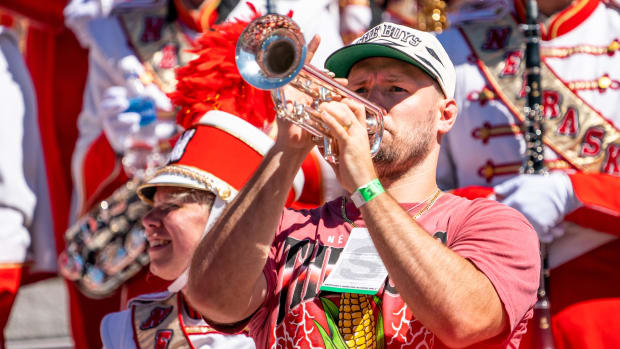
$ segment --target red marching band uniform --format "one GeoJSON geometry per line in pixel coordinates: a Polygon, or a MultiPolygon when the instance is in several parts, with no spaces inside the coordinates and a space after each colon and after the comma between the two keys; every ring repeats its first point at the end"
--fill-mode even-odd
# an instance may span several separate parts
{"type": "MultiPolygon", "coordinates": [[[[561,232],[553,237],[549,245],[551,324],[557,348],[615,348],[620,346],[620,273],[616,270],[620,260],[620,228],[620,117],[620,12],[615,3],[596,0],[577,0],[548,19],[542,29],[541,53],[542,59],[541,78],[544,121],[545,164],[549,171],[564,171],[570,180],[568,190],[579,201],[578,208],[567,214],[561,223],[561,232]]],[[[524,2],[515,0],[513,10],[491,21],[462,22],[439,36],[455,64],[457,75],[456,100],[460,110],[456,125],[443,141],[437,180],[444,189],[456,188],[453,192],[467,197],[494,196],[494,188],[518,175],[523,162],[525,148],[522,131],[523,111],[525,100],[523,38],[518,26],[525,14],[524,2]]],[[[528,348],[527,337],[522,341],[522,347],[528,348]]],[[[536,212],[539,217],[553,212],[536,212]]],[[[553,188],[538,187],[543,192],[553,188]]]]}
{"type": "MultiPolygon", "coordinates": [[[[64,26],[62,13],[66,0],[39,1],[33,0],[5,0],[0,5],[0,15],[3,25],[16,28],[19,39],[19,44],[31,77],[36,97],[38,131],[23,130],[35,137],[40,137],[44,168],[38,170],[46,180],[41,183],[45,188],[35,191],[38,206],[43,204],[47,207],[40,207],[32,223],[32,228],[38,225],[44,228],[31,230],[31,247],[34,251],[34,259],[14,268],[0,268],[0,331],[3,332],[19,285],[35,281],[55,275],[55,262],[49,262],[50,255],[55,255],[63,249],[63,236],[68,224],[68,216],[71,191],[71,177],[70,172],[71,154],[77,134],[75,123],[80,108],[83,89],[87,68],[87,54],[79,45],[73,34],[64,26]],[[41,211],[49,211],[49,216],[40,216],[41,211]]],[[[40,141],[28,139],[30,145],[40,141]]],[[[0,335],[0,348],[4,345],[0,335]]]]}

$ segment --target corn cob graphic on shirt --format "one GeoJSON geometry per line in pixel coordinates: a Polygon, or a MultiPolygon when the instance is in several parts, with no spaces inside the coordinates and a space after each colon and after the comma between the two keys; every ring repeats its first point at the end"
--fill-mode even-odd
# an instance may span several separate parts
{"type": "MultiPolygon", "coordinates": [[[[374,313],[370,303],[373,298],[371,296],[348,293],[341,293],[340,298],[340,305],[338,308],[338,333],[333,335],[337,338],[329,337],[324,329],[317,322],[316,324],[320,331],[326,348],[331,347],[342,349],[350,348],[371,349],[384,348],[382,323],[380,311],[377,313],[379,318],[376,327],[374,313]]],[[[328,298],[323,300],[324,307],[328,301],[328,298]]],[[[336,306],[328,303],[327,306],[332,308],[336,306]]],[[[380,302],[378,296],[375,301],[380,302]]]]}

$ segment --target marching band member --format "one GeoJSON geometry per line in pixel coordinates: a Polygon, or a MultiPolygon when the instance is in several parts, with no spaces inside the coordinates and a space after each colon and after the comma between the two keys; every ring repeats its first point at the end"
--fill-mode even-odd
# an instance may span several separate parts
{"type": "MultiPolygon", "coordinates": [[[[105,348],[146,348],[176,346],[196,348],[254,348],[254,342],[244,334],[232,335],[223,334],[208,326],[184,296],[186,273],[193,251],[243,185],[250,177],[273,142],[267,135],[247,122],[233,115],[220,111],[210,111],[180,137],[172,151],[169,164],[160,169],[138,189],[139,197],[153,207],[142,219],[149,245],[150,269],[153,274],[173,282],[166,292],[155,293],[138,296],[131,301],[127,310],[105,316],[101,326],[101,336],[105,348]]],[[[290,200],[294,199],[295,191],[301,190],[300,184],[291,191],[290,200]]]]}
{"type": "Polygon", "coordinates": [[[615,2],[594,0],[561,1],[538,1],[542,21],[541,70],[542,99],[544,120],[545,164],[551,173],[546,176],[518,174],[524,158],[525,144],[522,128],[522,112],[525,101],[523,38],[518,26],[524,17],[524,2],[516,0],[508,13],[490,20],[477,20],[473,17],[442,34],[440,38],[453,58],[457,74],[456,99],[461,111],[453,131],[447,135],[440,155],[438,182],[445,189],[473,186],[493,186],[495,195],[503,202],[520,210],[535,227],[541,240],[549,244],[551,323],[558,348],[610,348],[620,346],[620,325],[616,315],[620,309],[620,275],[615,270],[619,262],[617,251],[619,246],[618,231],[620,176],[620,134],[617,127],[620,120],[620,13],[615,2]]]}
{"type": "Polygon", "coordinates": [[[0,25],[0,103],[3,107],[2,111],[3,119],[0,141],[2,149],[0,153],[0,342],[0,348],[4,348],[4,329],[19,287],[23,268],[28,261],[30,247],[35,249],[34,264],[30,265],[31,270],[43,266],[53,269],[55,262],[55,256],[51,213],[46,172],[39,132],[36,98],[31,77],[18,47],[16,38],[9,28],[0,25]]]}
{"type": "MultiPolygon", "coordinates": [[[[156,171],[137,191],[141,199],[153,207],[144,217],[143,222],[149,244],[150,268],[152,273],[166,280],[173,281],[166,292],[139,296],[130,302],[129,309],[106,316],[102,322],[101,335],[105,348],[149,348],[159,345],[188,345],[195,348],[254,348],[253,340],[244,335],[229,335],[221,333],[208,326],[191,306],[184,295],[187,268],[194,249],[255,170],[274,141],[261,129],[272,122],[275,116],[269,92],[257,90],[242,80],[234,64],[235,43],[247,23],[236,22],[217,25],[198,39],[197,48],[193,51],[198,57],[177,71],[178,83],[176,91],[171,96],[174,104],[180,107],[177,120],[186,130],[176,143],[171,153],[168,165],[156,171]]],[[[288,205],[299,199],[303,185],[303,175],[300,171],[288,197],[288,205]]]]}
{"type": "MultiPolygon", "coordinates": [[[[180,0],[134,1],[74,0],[65,9],[65,22],[76,34],[82,45],[89,49],[89,68],[82,109],[77,121],[79,133],[72,159],[72,175],[74,183],[71,216],[71,222],[88,211],[126,182],[128,178],[121,165],[125,132],[112,132],[119,129],[105,125],[123,123],[120,119],[122,108],[116,112],[103,103],[106,97],[115,96],[117,102],[122,100],[119,95],[125,96],[125,103],[132,97],[145,97],[153,100],[157,110],[157,118],[174,118],[171,102],[165,93],[173,92],[176,82],[174,70],[195,57],[186,52],[199,34],[210,9],[201,2],[189,2],[180,0]],[[121,90],[125,93],[112,93],[121,90]]],[[[101,346],[98,334],[99,325],[103,316],[111,310],[120,309],[126,305],[127,300],[138,294],[165,288],[166,283],[153,275],[140,273],[125,284],[113,296],[93,301],[82,294],[69,282],[72,334],[77,348],[92,348],[101,346]]]]}

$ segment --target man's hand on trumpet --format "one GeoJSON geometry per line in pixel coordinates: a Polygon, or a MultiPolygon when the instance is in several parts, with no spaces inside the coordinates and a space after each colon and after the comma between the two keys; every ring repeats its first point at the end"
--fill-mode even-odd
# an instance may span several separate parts
{"type": "MultiPolygon", "coordinates": [[[[338,101],[328,102],[320,104],[321,118],[330,130],[329,132],[333,140],[337,144],[338,162],[332,165],[340,183],[350,194],[359,187],[377,177],[370,153],[370,147],[366,123],[366,111],[363,104],[348,98],[338,101]]],[[[346,79],[339,79],[342,84],[346,86],[346,79]]]]}
{"type": "MultiPolygon", "coordinates": [[[[276,123],[278,131],[276,142],[294,148],[299,151],[302,150],[307,153],[316,145],[311,134],[300,127],[282,118],[276,118],[276,123]]],[[[282,89],[286,96],[287,102],[287,108],[292,108],[295,102],[304,104],[309,106],[312,102],[312,98],[289,85],[282,86],[282,89]]],[[[320,43],[320,37],[316,34],[307,46],[306,63],[310,62],[320,43]]]]}

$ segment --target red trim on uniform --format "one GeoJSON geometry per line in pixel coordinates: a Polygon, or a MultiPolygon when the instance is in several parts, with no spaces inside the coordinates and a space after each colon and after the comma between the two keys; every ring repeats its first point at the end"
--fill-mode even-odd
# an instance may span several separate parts
{"type": "Polygon", "coordinates": [[[59,277],[57,272],[36,271],[32,271],[33,266],[30,262],[22,266],[21,274],[20,287],[34,283],[52,278],[59,277]]]}
{"type": "Polygon", "coordinates": [[[595,173],[577,173],[575,174],[569,174],[576,196],[584,205],[584,207],[567,216],[566,220],[571,221],[585,227],[616,235],[620,235],[620,203],[620,177],[605,174],[595,173]]]}
{"type": "MultiPolygon", "coordinates": [[[[40,136],[45,160],[45,167],[53,221],[57,254],[64,249],[64,233],[67,228],[72,187],[71,178],[71,158],[77,134],[76,120],[82,105],[82,97],[88,63],[87,51],[81,48],[71,31],[59,26],[58,31],[32,26],[28,30],[25,59],[32,78],[36,94],[40,136]],[[68,100],[72,103],[62,103],[68,100]]],[[[39,7],[43,14],[50,10],[53,1],[32,1],[16,0],[21,5],[39,7]]],[[[59,18],[62,26],[62,12],[65,2],[54,1],[60,5],[59,18]]],[[[2,3],[10,6],[11,1],[2,3]]]]}
{"type": "MultiPolygon", "coordinates": [[[[620,248],[620,240],[614,240],[567,262],[551,270],[550,275],[550,291],[552,315],[558,314],[574,304],[591,300],[605,298],[617,298],[620,294],[620,275],[617,271],[618,252],[620,248]],[[611,280],[608,276],[614,276],[611,280]]],[[[602,321],[608,321],[612,318],[603,318],[602,321]]]]}
{"type": "Polygon", "coordinates": [[[63,10],[67,3],[67,0],[46,0],[48,1],[32,0],[28,1],[22,0],[3,0],[0,6],[9,10],[14,11],[23,16],[26,16],[30,20],[36,21],[36,25],[42,29],[51,31],[59,28],[63,26],[63,10]]]}
{"type": "Polygon", "coordinates": [[[552,325],[555,336],[556,348],[620,348],[620,337],[617,332],[617,324],[610,326],[610,322],[618,322],[618,314],[620,314],[620,299],[616,298],[607,298],[605,299],[596,299],[578,303],[567,308],[553,318],[552,325]]]}
{"type": "Polygon", "coordinates": [[[0,11],[0,26],[5,26],[3,27],[11,28],[13,25],[15,21],[15,20],[11,15],[7,13],[2,13],[4,12],[0,11]]]}
{"type": "Polygon", "coordinates": [[[178,293],[178,303],[179,309],[185,309],[189,317],[193,319],[199,320],[203,319],[199,312],[194,309],[184,298],[184,297],[182,293],[178,293]]]}
{"type": "Polygon", "coordinates": [[[45,158],[48,186],[53,219],[57,253],[64,249],[64,233],[67,227],[71,189],[70,161],[77,133],[76,120],[82,105],[82,94],[88,67],[88,52],[80,47],[73,33],[64,26],[63,10],[67,4],[67,0],[2,0],[0,7],[27,17],[29,24],[24,57],[31,75],[36,94],[40,135],[45,158]],[[72,103],[62,103],[68,100],[72,103]]]}
{"type": "Polygon", "coordinates": [[[173,0],[174,5],[177,11],[178,17],[181,22],[186,25],[191,29],[198,32],[201,32],[201,25],[197,17],[193,17],[199,12],[196,10],[191,10],[186,7],[181,0],[173,0]]]}
{"type": "Polygon", "coordinates": [[[189,336],[185,328],[185,325],[183,321],[183,309],[186,304],[186,309],[188,310],[188,314],[190,314],[190,311],[193,311],[189,305],[183,299],[182,293],[178,292],[176,298],[177,296],[177,304],[178,314],[177,314],[179,322],[180,327],[185,338],[191,349],[195,349],[195,348],[189,337],[189,336]]]}
{"type": "Polygon", "coordinates": [[[286,200],[285,205],[286,207],[290,207],[293,203],[295,198],[295,193],[292,187],[288,194],[286,200]]]}
{"type": "Polygon", "coordinates": [[[478,198],[492,198],[495,194],[493,187],[477,186],[468,186],[454,189],[450,191],[451,194],[462,197],[472,200],[478,198]]]}
{"type": "Polygon", "coordinates": [[[617,228],[620,226],[620,216],[609,214],[597,207],[582,207],[567,216],[565,220],[575,223],[581,226],[601,232],[608,233],[613,235],[620,236],[620,229],[617,228]]]}
{"type": "Polygon", "coordinates": [[[620,240],[614,240],[565,263],[551,270],[549,287],[553,329],[555,334],[557,348],[616,348],[620,345],[614,345],[619,339],[617,332],[619,318],[618,314],[620,303],[620,275],[617,271],[618,263],[618,252],[620,248],[620,240]]]}
{"type": "Polygon", "coordinates": [[[582,23],[592,14],[599,4],[599,0],[579,0],[552,17],[549,26],[548,31],[544,37],[543,35],[543,40],[550,40],[567,33],[574,29],[582,23]]]}
{"type": "Polygon", "coordinates": [[[3,267],[0,263],[0,347],[3,347],[4,343],[4,338],[3,336],[5,327],[8,321],[11,309],[17,294],[20,283],[21,271],[22,267],[3,267]]]}
{"type": "MultiPolygon", "coordinates": [[[[561,11],[557,13],[550,18],[548,27],[541,26],[541,36],[543,40],[550,40],[567,33],[576,28],[592,14],[599,4],[600,0],[579,0],[561,11]]],[[[515,8],[517,16],[520,22],[524,22],[525,18],[525,6],[523,0],[515,0],[515,8]]]]}
{"type": "Polygon", "coordinates": [[[179,313],[178,316],[180,326],[186,339],[190,344],[191,347],[194,348],[193,344],[191,343],[190,336],[195,335],[204,335],[217,333],[218,334],[226,334],[216,330],[210,326],[206,324],[194,326],[186,326],[183,320],[182,309],[185,309],[190,317],[196,320],[200,320],[205,321],[203,317],[195,310],[191,306],[184,298],[183,294],[179,292],[177,295],[179,313]],[[192,317],[192,313],[194,314],[192,317]]]}
{"type": "MultiPolygon", "coordinates": [[[[183,0],[173,0],[174,4],[180,20],[191,29],[197,32],[202,32],[207,29],[208,29],[214,24],[217,19],[217,7],[219,4],[220,0],[206,0],[196,9],[187,8],[183,0]]],[[[193,43],[193,40],[189,41],[193,43]]]]}
{"type": "Polygon", "coordinates": [[[124,283],[121,287],[121,292],[123,295],[120,299],[119,307],[124,310],[128,305],[128,301],[142,294],[165,291],[172,282],[168,280],[165,280],[151,273],[147,265],[135,275],[124,283]]]}
{"type": "Polygon", "coordinates": [[[129,179],[124,172],[121,165],[120,160],[109,143],[103,131],[98,138],[90,145],[86,154],[85,154],[82,166],[83,198],[84,201],[78,212],[81,215],[87,212],[94,205],[108,197],[118,188],[129,179]]]}
{"type": "Polygon", "coordinates": [[[514,5],[516,13],[518,19],[521,23],[525,21],[526,14],[525,1],[526,0],[514,0],[514,5]]]}

